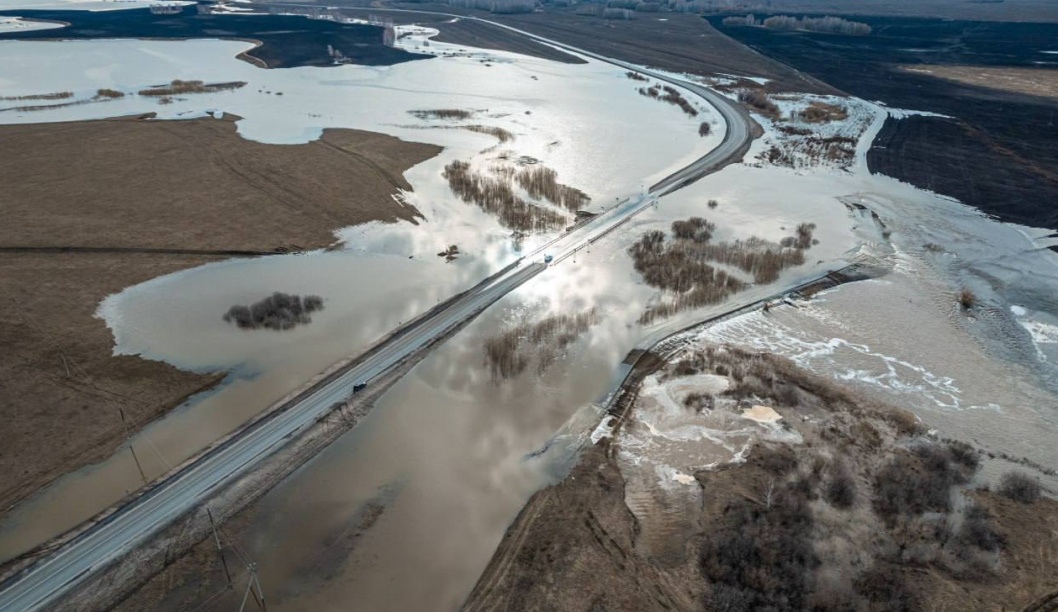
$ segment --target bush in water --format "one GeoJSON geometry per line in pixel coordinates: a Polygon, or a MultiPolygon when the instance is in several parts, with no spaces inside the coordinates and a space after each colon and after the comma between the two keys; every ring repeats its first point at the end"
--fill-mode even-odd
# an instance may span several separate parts
{"type": "Polygon", "coordinates": [[[249,306],[233,305],[223,317],[226,322],[233,323],[242,329],[256,329],[263,328],[277,330],[287,330],[299,325],[311,322],[310,314],[323,309],[323,298],[315,295],[301,296],[277,292],[249,306]]]}

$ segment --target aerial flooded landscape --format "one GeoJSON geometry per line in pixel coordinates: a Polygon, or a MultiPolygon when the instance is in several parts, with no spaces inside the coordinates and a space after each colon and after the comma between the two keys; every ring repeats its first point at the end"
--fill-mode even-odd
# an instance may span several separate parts
{"type": "Polygon", "coordinates": [[[0,611],[703,611],[1058,611],[1058,27],[1055,0],[501,0],[395,1],[0,0],[0,299],[0,410],[0,611]]]}

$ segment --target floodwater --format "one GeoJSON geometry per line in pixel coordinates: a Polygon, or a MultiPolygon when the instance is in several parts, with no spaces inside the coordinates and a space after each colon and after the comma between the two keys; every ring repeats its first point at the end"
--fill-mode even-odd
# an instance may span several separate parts
{"type": "MultiPolygon", "coordinates": [[[[111,103],[95,103],[29,112],[0,112],[0,122],[64,121],[148,112],[170,120],[233,111],[241,135],[271,143],[306,142],[331,126],[371,129],[444,146],[445,151],[404,174],[415,191],[400,195],[426,217],[417,224],[372,224],[335,230],[342,250],[212,264],[158,278],[105,299],[98,313],[115,334],[115,353],[140,355],[194,371],[231,371],[220,390],[199,396],[134,437],[133,443],[149,478],[155,478],[229,432],[339,360],[361,352],[393,328],[482,279],[549,238],[540,234],[517,241],[491,216],[454,198],[441,175],[444,165],[459,158],[486,167],[500,154],[494,137],[451,128],[459,123],[414,118],[407,110],[457,107],[476,111],[470,123],[504,128],[516,136],[504,149],[535,158],[590,195],[595,210],[666,175],[708,151],[723,134],[699,138],[696,126],[713,112],[702,103],[702,116],[692,121],[674,107],[640,96],[622,70],[596,62],[574,66],[500,53],[463,54],[383,68],[353,66],[265,70],[233,58],[250,46],[245,42],[105,40],[96,41],[0,43],[0,82],[12,96],[71,90],[79,100],[102,86],[128,92],[178,78],[212,82],[247,81],[246,87],[230,92],[177,98],[167,106],[134,94],[111,103]],[[310,326],[284,333],[246,333],[227,325],[219,318],[232,304],[249,303],[276,290],[323,295],[326,306],[310,326]],[[435,254],[453,242],[461,247],[461,257],[448,265],[435,254]],[[630,117],[643,119],[622,132],[609,127],[630,117]],[[467,92],[466,82],[481,83],[476,91],[467,92]],[[629,152],[617,157],[609,152],[620,147],[629,152]],[[631,138],[637,147],[622,146],[631,138]]],[[[5,514],[0,525],[0,558],[10,558],[85,520],[143,484],[130,454],[123,448],[110,459],[60,479],[43,492],[5,514]]],[[[418,30],[401,43],[419,47],[432,31],[418,30]]],[[[456,52],[447,46],[436,44],[429,51],[456,52]]]]}

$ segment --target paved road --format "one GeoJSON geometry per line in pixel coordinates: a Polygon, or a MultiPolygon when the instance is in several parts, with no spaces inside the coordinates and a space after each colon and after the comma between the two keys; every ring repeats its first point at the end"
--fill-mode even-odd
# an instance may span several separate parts
{"type": "Polygon", "coordinates": [[[207,453],[60,548],[41,559],[0,586],[0,612],[26,612],[44,609],[49,603],[192,508],[210,492],[246,472],[352,393],[354,385],[370,382],[469,319],[511,291],[548,268],[542,261],[542,252],[554,255],[552,266],[599,239],[653,204],[658,198],[738,158],[750,143],[749,125],[744,113],[727,99],[701,87],[515,30],[520,34],[672,83],[704,97],[718,109],[727,123],[723,142],[708,154],[651,187],[647,194],[627,199],[545,245],[440,308],[434,310],[398,332],[353,366],[305,392],[270,418],[262,420],[207,453]]]}

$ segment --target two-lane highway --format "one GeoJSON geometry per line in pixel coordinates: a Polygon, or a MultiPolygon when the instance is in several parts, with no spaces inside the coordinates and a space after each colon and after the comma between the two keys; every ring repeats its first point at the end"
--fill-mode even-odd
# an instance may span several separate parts
{"type": "Polygon", "coordinates": [[[292,400],[268,418],[257,421],[238,434],[206,452],[106,518],[0,585],[0,612],[28,612],[41,609],[200,503],[209,493],[247,472],[354,392],[354,386],[370,382],[430,345],[548,267],[541,260],[544,249],[554,257],[554,264],[599,239],[654,203],[656,199],[740,158],[751,142],[748,118],[741,109],[722,96],[703,87],[597,55],[488,21],[507,30],[671,83],[706,99],[721,113],[727,125],[722,143],[703,157],[652,186],[648,194],[631,197],[547,244],[452,301],[430,312],[390,336],[363,359],[292,400]]]}

